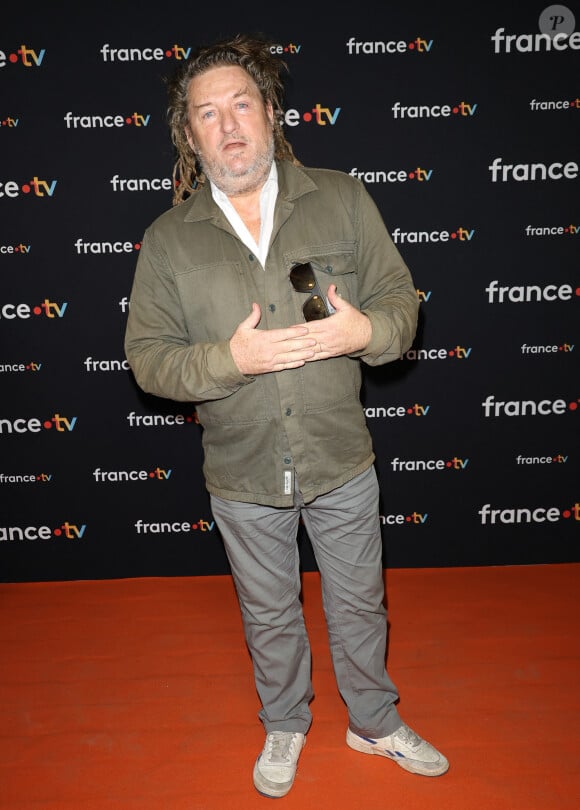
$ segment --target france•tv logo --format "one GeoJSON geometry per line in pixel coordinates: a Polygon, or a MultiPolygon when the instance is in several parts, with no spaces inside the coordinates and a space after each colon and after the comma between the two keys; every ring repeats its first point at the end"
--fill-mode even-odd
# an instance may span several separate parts
{"type": "Polygon", "coordinates": [[[434,40],[417,36],[411,41],[400,40],[376,41],[360,41],[351,36],[346,43],[346,47],[348,55],[371,54],[401,54],[409,52],[421,53],[422,54],[429,53],[434,44],[434,40]]]}
{"type": "Polygon", "coordinates": [[[19,64],[25,67],[40,67],[46,54],[46,49],[42,48],[37,51],[23,44],[18,49],[6,55],[4,51],[0,49],[0,68],[5,67],[7,63],[14,64],[19,64]]]}
{"type": "Polygon", "coordinates": [[[31,306],[25,303],[12,304],[12,303],[0,304],[0,319],[10,320],[19,319],[25,320],[29,319],[32,315],[45,317],[51,320],[63,318],[68,306],[68,302],[57,303],[45,297],[44,301],[39,304],[31,306]]]}
{"type": "Polygon", "coordinates": [[[130,253],[141,250],[142,242],[134,242],[129,240],[103,241],[88,241],[79,236],[74,243],[74,247],[78,255],[82,255],[93,254],[93,255],[130,253]]]}
{"type": "Polygon", "coordinates": [[[16,372],[19,373],[28,372],[39,373],[44,363],[35,361],[31,361],[29,362],[0,363],[0,373],[12,373],[16,372]]]}
{"type": "Polygon", "coordinates": [[[52,198],[57,184],[57,180],[44,180],[35,175],[31,180],[21,183],[15,180],[0,181],[0,197],[16,198],[22,194],[34,197],[48,197],[52,198]]]}
{"type": "Polygon", "coordinates": [[[504,27],[497,28],[491,39],[494,53],[528,53],[557,51],[561,52],[569,49],[580,50],[580,32],[575,31],[575,17],[569,9],[562,5],[550,5],[541,13],[538,22],[541,33],[527,34],[507,34],[504,27]]]}
{"type": "Polygon", "coordinates": [[[64,119],[67,129],[80,129],[118,128],[129,126],[133,126],[139,128],[148,126],[151,118],[151,114],[143,114],[136,112],[127,115],[114,113],[101,115],[76,115],[69,111],[64,115],[64,119]]]}
{"type": "Polygon", "coordinates": [[[414,511],[407,514],[398,513],[400,514],[379,515],[380,524],[389,526],[398,525],[424,525],[427,521],[428,517],[428,513],[421,513],[414,511]]]}
{"type": "Polygon", "coordinates": [[[6,418],[0,418],[0,435],[9,434],[40,433],[43,429],[49,431],[53,430],[58,433],[70,433],[75,429],[77,421],[77,417],[66,417],[56,412],[54,415],[48,418],[44,419],[34,417],[30,418],[19,417],[13,420],[6,418]]]}
{"type": "Polygon", "coordinates": [[[187,60],[191,53],[191,47],[186,47],[175,44],[168,48],[158,47],[147,47],[143,48],[129,47],[112,48],[107,42],[100,49],[100,53],[104,62],[163,61],[165,58],[179,61],[187,60]]]}
{"type": "Polygon", "coordinates": [[[408,406],[402,405],[364,407],[364,413],[367,418],[388,418],[410,416],[423,417],[427,416],[430,410],[431,405],[415,403],[408,406]]]}
{"type": "Polygon", "coordinates": [[[167,469],[161,468],[159,466],[149,471],[143,469],[139,470],[103,470],[97,467],[93,472],[93,477],[97,483],[113,483],[139,481],[168,481],[173,471],[171,468],[167,469]]]}
{"type": "Polygon", "coordinates": [[[514,304],[568,302],[580,299],[580,286],[566,283],[558,285],[551,283],[543,285],[536,284],[528,285],[501,285],[499,280],[492,280],[485,289],[488,296],[488,303],[493,304],[516,303],[514,304]]]}
{"type": "Polygon", "coordinates": [[[433,169],[423,168],[418,166],[410,170],[401,169],[397,170],[359,170],[356,166],[349,171],[350,175],[359,179],[364,183],[368,184],[373,183],[389,183],[406,182],[409,180],[421,183],[425,183],[431,180],[433,173],[433,169]]]}
{"type": "Polygon", "coordinates": [[[397,227],[391,230],[391,236],[395,244],[413,244],[450,242],[460,243],[471,242],[476,232],[475,228],[471,228],[460,226],[454,230],[444,229],[445,230],[419,231],[404,231],[397,227]]]}
{"type": "Polygon", "coordinates": [[[556,506],[548,507],[520,507],[492,508],[491,504],[485,504],[478,511],[482,525],[506,524],[510,525],[517,524],[543,523],[547,521],[553,523],[558,522],[562,519],[580,522],[580,502],[575,502],[572,506],[562,509],[556,506]]]}
{"type": "Polygon", "coordinates": [[[296,44],[291,42],[286,45],[279,44],[275,44],[271,45],[269,49],[271,54],[277,55],[290,54],[297,55],[300,53],[302,46],[301,44],[296,44]]]}
{"type": "Polygon", "coordinates": [[[181,413],[175,414],[163,414],[159,413],[149,414],[138,414],[133,411],[126,416],[130,428],[137,427],[137,428],[146,427],[168,427],[181,426],[191,424],[199,424],[198,416],[196,411],[186,414],[181,413]]]}
{"type": "Polygon", "coordinates": [[[436,360],[455,359],[462,360],[470,358],[472,347],[465,347],[458,344],[450,349],[442,348],[432,348],[428,349],[416,348],[411,348],[401,356],[401,360],[405,359],[410,361],[429,360],[436,360]]]}
{"type": "Polygon", "coordinates": [[[462,459],[456,455],[447,461],[444,459],[420,459],[404,460],[397,457],[393,458],[390,463],[394,472],[413,472],[432,471],[451,470],[462,471],[466,469],[469,463],[469,458],[462,459]]]}
{"type": "Polygon", "coordinates": [[[491,182],[526,182],[547,181],[574,180],[579,177],[580,169],[579,164],[574,160],[563,161],[555,161],[549,164],[541,162],[529,163],[503,163],[503,157],[495,157],[488,167],[491,177],[491,182]]]}
{"type": "Polygon", "coordinates": [[[165,534],[169,533],[174,534],[188,533],[193,531],[210,532],[215,528],[215,521],[202,519],[201,518],[194,522],[178,520],[174,521],[146,522],[139,518],[134,524],[137,534],[165,534]]]}
{"type": "Polygon", "coordinates": [[[0,527],[0,542],[4,541],[9,542],[29,540],[50,540],[56,538],[61,538],[73,540],[84,538],[85,533],[87,528],[87,524],[78,524],[67,521],[66,521],[52,529],[48,525],[34,526],[16,526],[0,527]]]}
{"type": "Polygon", "coordinates": [[[12,484],[35,483],[51,483],[54,474],[42,472],[35,474],[10,474],[0,473],[0,484],[12,484]]]}
{"type": "Polygon", "coordinates": [[[565,354],[569,354],[573,352],[575,348],[575,344],[567,342],[563,342],[559,344],[550,344],[530,345],[526,343],[522,344],[520,348],[522,354],[529,355],[534,355],[538,356],[547,354],[551,356],[554,356],[560,353],[565,354]]]}
{"type": "Polygon", "coordinates": [[[310,110],[307,110],[302,113],[298,110],[293,108],[287,109],[282,116],[282,124],[292,127],[298,126],[301,122],[308,123],[314,122],[317,126],[335,125],[342,108],[337,106],[333,111],[328,107],[323,107],[320,103],[316,103],[310,110]]]}
{"type": "Polygon", "coordinates": [[[537,226],[533,226],[529,224],[525,227],[525,233],[527,237],[559,236],[568,235],[577,236],[580,232],[580,224],[569,223],[565,225],[537,226]]]}
{"type": "Polygon", "coordinates": [[[20,243],[15,245],[0,245],[0,254],[13,254],[28,255],[31,251],[31,245],[29,244],[20,243]]]}
{"type": "Polygon", "coordinates": [[[479,103],[471,102],[469,103],[462,100],[458,102],[429,105],[403,105],[397,100],[391,107],[395,119],[435,118],[457,116],[460,118],[472,117],[476,112],[479,103]]]}
{"type": "Polygon", "coordinates": [[[505,416],[510,417],[563,415],[567,413],[576,413],[580,408],[580,398],[567,402],[561,398],[551,400],[547,399],[518,401],[518,400],[507,401],[497,400],[494,394],[489,394],[481,404],[485,418],[491,418],[505,416]]]}
{"type": "Polygon", "coordinates": [[[515,459],[517,465],[560,464],[566,464],[569,459],[569,455],[564,455],[561,453],[553,454],[541,456],[522,456],[520,453],[515,459]]]}

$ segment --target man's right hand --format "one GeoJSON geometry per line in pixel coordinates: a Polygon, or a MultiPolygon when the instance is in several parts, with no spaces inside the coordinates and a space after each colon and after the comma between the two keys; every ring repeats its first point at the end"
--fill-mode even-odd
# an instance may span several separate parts
{"type": "Polygon", "coordinates": [[[243,374],[254,375],[300,367],[315,356],[316,339],[308,336],[308,326],[297,325],[281,329],[265,330],[256,329],[262,316],[258,303],[253,303],[251,313],[237,328],[230,340],[230,347],[234,361],[243,374]]]}

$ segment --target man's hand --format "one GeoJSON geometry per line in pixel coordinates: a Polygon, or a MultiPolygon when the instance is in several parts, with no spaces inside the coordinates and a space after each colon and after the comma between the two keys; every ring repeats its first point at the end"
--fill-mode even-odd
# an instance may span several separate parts
{"type": "Polygon", "coordinates": [[[372,334],[372,328],[369,318],[343,299],[337,294],[336,285],[332,284],[328,290],[328,300],[336,311],[332,316],[323,319],[312,321],[307,324],[309,336],[315,338],[315,351],[314,356],[308,358],[306,362],[350,354],[363,349],[369,344],[372,334]]]}
{"type": "Polygon", "coordinates": [[[314,359],[316,339],[308,334],[309,330],[306,324],[297,325],[282,329],[266,330],[257,330],[261,317],[261,311],[258,303],[252,303],[252,313],[237,328],[230,340],[230,348],[234,361],[241,372],[248,375],[255,375],[303,366],[308,361],[314,359]]]}

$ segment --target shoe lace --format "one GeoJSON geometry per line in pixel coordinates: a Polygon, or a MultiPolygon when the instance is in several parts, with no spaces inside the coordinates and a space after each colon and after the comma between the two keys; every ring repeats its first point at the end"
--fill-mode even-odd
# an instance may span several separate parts
{"type": "Polygon", "coordinates": [[[277,764],[289,764],[291,761],[291,749],[296,740],[296,734],[285,732],[272,732],[267,735],[266,746],[266,751],[267,759],[270,763],[277,764]]]}
{"type": "Polygon", "coordinates": [[[407,725],[403,724],[395,733],[394,736],[413,749],[419,748],[422,742],[422,738],[407,725]]]}

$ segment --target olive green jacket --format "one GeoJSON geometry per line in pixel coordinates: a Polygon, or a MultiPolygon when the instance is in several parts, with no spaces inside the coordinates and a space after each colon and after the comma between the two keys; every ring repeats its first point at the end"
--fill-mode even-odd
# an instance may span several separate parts
{"type": "Polygon", "coordinates": [[[144,391],[174,400],[194,402],[203,429],[204,475],[209,492],[227,499],[287,507],[293,503],[293,476],[295,470],[306,502],[345,483],[374,463],[371,439],[360,400],[361,360],[372,366],[396,360],[410,347],[416,331],[418,299],[411,276],[389,235],[376,206],[360,181],[338,171],[296,167],[283,161],[278,164],[279,189],[270,248],[264,269],[239,238],[212,197],[208,184],[185,202],[161,215],[145,232],[133,284],[125,343],[126,355],[137,381],[144,391]],[[239,324],[248,317],[254,300],[261,306],[262,317],[258,328],[275,329],[302,322],[306,294],[294,291],[287,276],[293,264],[311,261],[323,295],[334,282],[340,295],[369,316],[373,337],[363,353],[306,363],[303,367],[253,376],[242,375],[233,361],[228,341],[239,324]]]}

